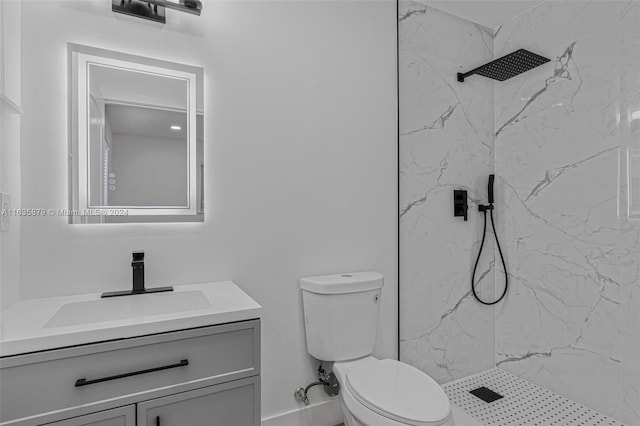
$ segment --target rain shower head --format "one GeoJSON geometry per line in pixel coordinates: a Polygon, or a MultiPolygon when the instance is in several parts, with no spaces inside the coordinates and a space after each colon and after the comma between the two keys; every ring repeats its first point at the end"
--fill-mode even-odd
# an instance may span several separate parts
{"type": "Polygon", "coordinates": [[[466,73],[458,73],[457,78],[459,82],[464,82],[464,79],[474,74],[478,74],[499,81],[503,81],[550,61],[550,59],[544,57],[523,49],[520,49],[516,51],[472,70],[466,73]]]}

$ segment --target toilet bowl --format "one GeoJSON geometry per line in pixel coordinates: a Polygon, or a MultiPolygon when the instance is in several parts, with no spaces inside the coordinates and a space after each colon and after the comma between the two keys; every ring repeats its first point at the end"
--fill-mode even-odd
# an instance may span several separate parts
{"type": "Polygon", "coordinates": [[[340,397],[346,426],[407,426],[455,426],[448,398],[440,386],[431,378],[419,370],[404,363],[390,359],[380,360],[370,356],[357,360],[334,363],[333,370],[341,384],[340,397]]]}
{"type": "Polygon", "coordinates": [[[374,272],[360,272],[305,278],[299,280],[302,291],[307,349],[310,355],[319,360],[334,362],[333,370],[340,384],[340,399],[347,426],[454,426],[454,420],[448,398],[441,387],[431,377],[410,365],[391,359],[380,360],[372,356],[376,336],[383,278],[381,274],[374,272]]]}

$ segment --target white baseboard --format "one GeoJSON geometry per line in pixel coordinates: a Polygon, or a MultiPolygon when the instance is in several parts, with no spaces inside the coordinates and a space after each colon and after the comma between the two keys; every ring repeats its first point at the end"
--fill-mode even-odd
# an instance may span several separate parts
{"type": "Polygon", "coordinates": [[[276,415],[261,419],[261,426],[334,426],[343,422],[344,420],[339,398],[334,399],[276,415]]]}

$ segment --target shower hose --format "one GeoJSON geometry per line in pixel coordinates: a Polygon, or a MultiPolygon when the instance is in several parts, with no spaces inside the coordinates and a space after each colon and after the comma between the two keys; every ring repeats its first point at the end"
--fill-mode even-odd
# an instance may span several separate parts
{"type": "Polygon", "coordinates": [[[484,215],[484,224],[481,244],[473,270],[471,281],[471,288],[473,295],[478,302],[485,305],[494,305],[501,301],[506,295],[508,288],[508,275],[506,265],[498,238],[494,222],[493,211],[493,204],[487,205],[480,205],[479,209],[484,215]],[[492,302],[488,302],[481,299],[478,295],[475,288],[475,277],[476,271],[484,245],[485,241],[487,225],[487,209],[489,212],[493,231],[504,270],[505,280],[504,290],[498,299],[492,302]]]}

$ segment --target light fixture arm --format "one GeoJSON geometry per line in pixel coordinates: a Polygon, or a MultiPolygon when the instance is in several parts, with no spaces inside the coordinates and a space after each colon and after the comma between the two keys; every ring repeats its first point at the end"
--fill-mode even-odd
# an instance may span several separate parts
{"type": "Polygon", "coordinates": [[[172,9],[200,16],[202,7],[202,2],[194,0],[190,1],[181,1],[180,3],[167,0],[143,0],[148,3],[153,5],[172,9]],[[185,4],[191,4],[198,5],[195,7],[190,7],[185,4]]]}
{"type": "Polygon", "coordinates": [[[163,24],[166,23],[165,9],[168,8],[187,13],[199,16],[202,10],[202,2],[198,0],[112,0],[112,11],[149,20],[163,24]]]}

